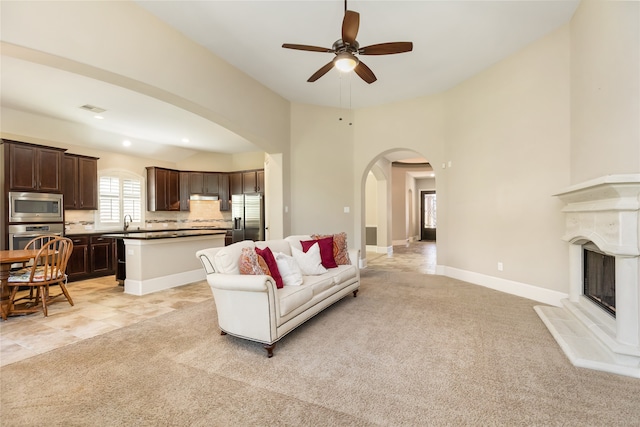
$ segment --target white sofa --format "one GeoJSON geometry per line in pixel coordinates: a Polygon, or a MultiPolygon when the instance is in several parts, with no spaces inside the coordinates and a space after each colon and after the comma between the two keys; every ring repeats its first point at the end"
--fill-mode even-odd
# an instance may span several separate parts
{"type": "Polygon", "coordinates": [[[281,240],[259,241],[241,241],[225,247],[200,250],[195,255],[200,259],[205,270],[207,280],[212,290],[217,310],[219,326],[223,335],[228,334],[264,344],[268,357],[272,357],[276,342],[295,328],[321,311],[351,293],[356,297],[360,283],[360,274],[357,264],[359,257],[359,250],[348,249],[351,265],[342,265],[328,269],[324,274],[302,276],[303,281],[301,286],[288,286],[278,289],[273,278],[268,275],[254,275],[240,274],[239,264],[243,248],[269,248],[275,254],[279,252],[292,256],[292,247],[302,250],[300,240],[311,240],[311,235],[290,236],[281,240]]]}

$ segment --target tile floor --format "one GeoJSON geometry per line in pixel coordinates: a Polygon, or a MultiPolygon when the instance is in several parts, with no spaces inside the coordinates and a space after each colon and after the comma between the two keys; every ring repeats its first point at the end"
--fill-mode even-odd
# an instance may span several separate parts
{"type": "Polygon", "coordinates": [[[413,242],[403,246],[393,246],[393,252],[391,255],[367,252],[367,266],[376,269],[409,272],[416,272],[426,274],[435,274],[436,270],[436,242],[413,242]]]}
{"type": "MultiPolygon", "coordinates": [[[[100,278],[69,283],[67,287],[74,301],[75,306],[70,306],[63,296],[59,298],[49,306],[49,317],[44,317],[41,312],[25,316],[9,317],[8,321],[0,321],[0,367],[70,344],[95,336],[210,299],[212,295],[207,283],[203,281],[143,296],[123,294],[123,287],[117,285],[114,275],[100,278]]],[[[394,246],[392,256],[374,253],[367,253],[367,262],[368,268],[387,270],[420,272],[426,274],[434,274],[436,264],[436,245],[432,242],[415,242],[405,246],[394,246]]]]}

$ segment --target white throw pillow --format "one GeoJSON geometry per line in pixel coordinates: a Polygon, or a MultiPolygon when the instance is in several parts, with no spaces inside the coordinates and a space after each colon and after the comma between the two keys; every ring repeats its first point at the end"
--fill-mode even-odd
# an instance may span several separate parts
{"type": "Polygon", "coordinates": [[[322,264],[319,245],[315,244],[310,247],[306,253],[303,252],[292,246],[292,253],[294,258],[301,270],[303,275],[319,275],[328,271],[322,264]]]}
{"type": "Polygon", "coordinates": [[[302,273],[297,263],[293,257],[285,254],[281,252],[277,252],[275,255],[276,262],[281,275],[285,286],[300,286],[303,282],[302,273]]]}

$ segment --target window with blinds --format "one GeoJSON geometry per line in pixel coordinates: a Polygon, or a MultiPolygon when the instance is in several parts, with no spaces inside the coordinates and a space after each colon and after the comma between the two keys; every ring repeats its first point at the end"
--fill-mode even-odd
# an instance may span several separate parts
{"type": "Polygon", "coordinates": [[[121,171],[107,171],[99,177],[99,205],[97,213],[97,228],[112,228],[117,224],[121,224],[125,215],[129,215],[132,219],[131,224],[137,226],[141,226],[144,220],[143,216],[142,203],[143,198],[142,189],[142,178],[133,175],[127,172],[121,171]]]}

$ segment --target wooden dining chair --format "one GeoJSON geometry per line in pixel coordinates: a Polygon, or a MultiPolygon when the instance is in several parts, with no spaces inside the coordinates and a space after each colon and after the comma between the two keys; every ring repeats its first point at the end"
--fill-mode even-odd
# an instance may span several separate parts
{"type": "MultiPolygon", "coordinates": [[[[60,237],[52,234],[43,234],[45,235],[40,235],[32,239],[25,244],[24,249],[29,250],[36,250],[41,248],[43,244],[47,242],[53,238],[60,237]]],[[[33,259],[22,262],[21,266],[13,267],[11,270],[15,273],[21,274],[27,272],[29,266],[33,263],[33,259]]],[[[35,299],[34,292],[36,289],[32,287],[28,287],[29,292],[29,297],[24,297],[20,299],[35,299]]],[[[27,287],[20,287],[19,291],[25,290],[27,287]]]]}
{"type": "Polygon", "coordinates": [[[68,302],[73,306],[73,301],[66,287],[66,267],[73,248],[73,242],[68,238],[56,236],[51,236],[41,241],[41,245],[31,265],[18,271],[10,273],[8,284],[10,291],[8,310],[8,314],[32,313],[38,311],[41,302],[44,316],[48,316],[47,304],[60,295],[64,295],[68,302]],[[30,287],[30,295],[16,298],[18,290],[23,287],[30,287]],[[51,285],[59,285],[61,292],[55,296],[50,294],[51,285]],[[30,300],[19,305],[15,304],[23,300],[30,300]],[[32,289],[36,290],[34,299],[32,289]]]}

